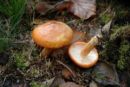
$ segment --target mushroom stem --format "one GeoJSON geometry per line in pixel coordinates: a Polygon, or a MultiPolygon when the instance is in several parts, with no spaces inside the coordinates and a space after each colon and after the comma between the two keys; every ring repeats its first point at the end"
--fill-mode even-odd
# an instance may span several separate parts
{"type": "Polygon", "coordinates": [[[99,37],[96,36],[92,37],[90,41],[87,43],[86,44],[84,48],[83,48],[81,52],[81,55],[84,59],[85,56],[89,54],[89,53],[95,46],[96,45],[98,44],[98,38],[99,37]]]}
{"type": "Polygon", "coordinates": [[[53,49],[48,48],[44,48],[44,50],[43,48],[40,54],[42,58],[43,56],[44,58],[48,57],[50,53],[51,53],[53,49]]]}

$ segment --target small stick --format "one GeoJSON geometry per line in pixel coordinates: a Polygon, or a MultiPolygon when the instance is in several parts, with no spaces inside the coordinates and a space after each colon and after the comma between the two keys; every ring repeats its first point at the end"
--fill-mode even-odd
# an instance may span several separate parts
{"type": "Polygon", "coordinates": [[[59,60],[57,60],[55,61],[62,65],[72,73],[73,77],[76,77],[75,73],[65,64],[59,60]]]}

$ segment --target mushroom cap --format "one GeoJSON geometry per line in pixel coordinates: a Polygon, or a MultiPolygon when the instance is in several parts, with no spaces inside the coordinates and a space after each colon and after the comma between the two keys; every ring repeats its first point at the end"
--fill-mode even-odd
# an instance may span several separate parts
{"type": "Polygon", "coordinates": [[[85,42],[77,42],[73,44],[72,44],[69,49],[69,55],[72,61],[78,65],[79,66],[83,68],[89,68],[96,64],[96,63],[98,60],[98,53],[96,49],[95,48],[91,50],[89,54],[85,57],[84,58],[81,56],[81,52],[82,50],[86,44],[85,42]]]}
{"type": "Polygon", "coordinates": [[[69,44],[71,41],[73,37],[73,32],[71,28],[69,26],[62,22],[56,21],[49,21],[43,24],[39,25],[36,27],[35,28],[32,32],[32,37],[35,43],[40,46],[42,47],[49,48],[59,48],[69,44]]]}

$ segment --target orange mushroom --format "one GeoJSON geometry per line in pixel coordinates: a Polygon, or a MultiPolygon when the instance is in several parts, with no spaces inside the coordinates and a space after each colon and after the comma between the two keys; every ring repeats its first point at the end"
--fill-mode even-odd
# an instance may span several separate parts
{"type": "Polygon", "coordinates": [[[48,48],[43,50],[45,50],[59,48],[64,46],[70,44],[71,41],[73,37],[73,32],[71,28],[67,25],[65,23],[53,20],[54,21],[49,21],[43,24],[37,26],[37,28],[36,26],[32,32],[32,37],[35,43],[40,46],[46,48],[48,48]]]}
{"type": "Polygon", "coordinates": [[[98,42],[98,38],[99,37],[95,36],[92,38],[91,39],[88,43],[82,42],[77,42],[71,45],[69,49],[69,55],[73,62],[77,64],[79,66],[83,68],[89,68],[96,64],[96,63],[98,60],[98,53],[95,47],[95,46],[98,42]]]}

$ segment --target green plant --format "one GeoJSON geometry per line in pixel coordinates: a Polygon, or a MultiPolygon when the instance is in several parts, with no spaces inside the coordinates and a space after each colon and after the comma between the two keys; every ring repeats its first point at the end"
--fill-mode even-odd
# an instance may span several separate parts
{"type": "Polygon", "coordinates": [[[10,26],[10,30],[13,32],[21,20],[22,15],[23,16],[26,4],[26,1],[28,0],[1,0],[0,3],[3,3],[1,4],[0,5],[0,13],[1,13],[8,17],[9,24],[10,26]]]}
{"type": "Polygon", "coordinates": [[[105,23],[104,24],[108,23],[111,19],[112,18],[111,14],[107,13],[102,14],[100,15],[100,19],[101,23],[105,23]]]}
{"type": "Polygon", "coordinates": [[[17,52],[13,53],[13,55],[14,61],[17,67],[18,68],[23,70],[27,67],[28,67],[30,63],[24,51],[22,52],[17,52]]]}
{"type": "Polygon", "coordinates": [[[129,25],[121,26],[115,25],[117,26],[114,26],[113,32],[110,37],[110,40],[114,40],[118,38],[123,38],[121,39],[126,38],[130,37],[130,28],[129,30],[130,26],[129,25]]]}
{"type": "Polygon", "coordinates": [[[9,46],[9,39],[7,38],[0,38],[0,53],[5,51],[9,46]]]}
{"type": "Polygon", "coordinates": [[[101,53],[100,51],[100,55],[104,58],[106,58],[106,57],[112,62],[116,63],[118,69],[122,70],[127,69],[130,62],[129,58],[130,56],[130,43],[129,39],[130,35],[130,26],[126,25],[128,26],[124,25],[126,26],[116,26],[113,28],[113,32],[110,36],[110,40],[105,43],[105,48],[101,53]]]}
{"type": "Polygon", "coordinates": [[[120,70],[125,69],[128,65],[128,63],[130,55],[130,42],[127,41],[127,40],[123,40],[125,41],[122,41],[119,49],[119,55],[120,53],[119,60],[117,62],[117,66],[120,70]]]}
{"type": "Polygon", "coordinates": [[[2,19],[0,19],[0,53],[6,51],[7,50],[9,46],[11,41],[9,40],[8,35],[9,32],[6,26],[7,22],[2,19]]]}
{"type": "Polygon", "coordinates": [[[31,87],[49,87],[47,86],[42,84],[42,83],[34,81],[33,80],[30,84],[31,87]]]}
{"type": "Polygon", "coordinates": [[[2,13],[0,19],[0,52],[1,52],[7,49],[9,47],[8,45],[12,42],[8,41],[12,39],[9,38],[13,38],[11,37],[15,35],[13,34],[16,33],[18,29],[18,25],[21,20],[22,15],[23,16],[26,4],[26,0],[0,0],[0,13],[2,13]]]}

